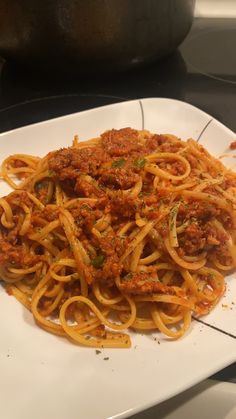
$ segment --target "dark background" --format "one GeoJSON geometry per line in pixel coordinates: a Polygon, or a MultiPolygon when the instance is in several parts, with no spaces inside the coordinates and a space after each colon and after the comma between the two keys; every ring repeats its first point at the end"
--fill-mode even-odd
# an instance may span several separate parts
{"type": "Polygon", "coordinates": [[[195,20],[191,31],[184,42],[174,54],[156,63],[124,73],[102,76],[92,76],[87,78],[84,76],[60,77],[60,68],[58,74],[48,75],[42,72],[33,72],[15,64],[5,62],[0,56],[0,132],[58,116],[120,101],[148,97],[163,97],[174,98],[188,102],[209,113],[236,132],[236,120],[235,116],[236,100],[236,19],[205,19],[201,18],[195,20]]]}

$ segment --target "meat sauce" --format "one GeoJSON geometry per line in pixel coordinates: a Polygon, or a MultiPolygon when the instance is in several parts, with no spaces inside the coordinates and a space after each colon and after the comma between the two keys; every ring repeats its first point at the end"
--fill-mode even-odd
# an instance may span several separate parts
{"type": "Polygon", "coordinates": [[[230,147],[231,150],[235,150],[236,148],[236,141],[232,141],[234,142],[231,142],[230,147]]]}
{"type": "MultiPolygon", "coordinates": [[[[152,135],[146,132],[141,139],[139,132],[130,128],[118,130],[110,130],[101,135],[101,140],[99,145],[83,148],[69,147],[48,154],[48,161],[50,176],[40,187],[36,185],[35,191],[37,195],[46,205],[44,211],[34,210],[31,219],[32,230],[42,226],[42,220],[50,222],[58,218],[58,212],[50,206],[50,202],[46,202],[45,190],[48,181],[59,181],[64,192],[71,197],[96,198],[92,200],[77,201],[70,209],[76,224],[76,233],[90,256],[90,243],[101,256],[102,264],[98,266],[86,266],[85,275],[89,285],[95,281],[112,285],[116,277],[121,274],[121,290],[131,294],[141,294],[157,292],[171,293],[170,288],[159,281],[155,263],[151,265],[149,272],[138,272],[127,278],[127,273],[120,259],[131,240],[127,237],[118,236],[118,230],[137,214],[147,220],[153,220],[159,216],[161,203],[168,203],[171,198],[168,188],[160,188],[155,192],[153,185],[153,176],[144,172],[145,156],[154,152],[168,152],[175,153],[180,150],[181,144],[177,141],[169,141],[165,135],[152,135]],[[107,214],[111,217],[112,228],[106,237],[97,237],[92,234],[93,226],[100,218],[107,214]],[[126,192],[131,188],[142,178],[143,183],[142,192],[136,197],[126,192]]],[[[212,218],[223,218],[225,227],[230,227],[230,218],[215,206],[198,201],[190,201],[181,203],[178,211],[177,224],[188,223],[187,227],[179,237],[179,245],[178,252],[180,256],[189,255],[197,255],[204,250],[213,251],[220,249],[217,253],[218,257],[222,264],[231,264],[226,251],[227,236],[217,230],[211,222],[212,218]]],[[[29,267],[41,259],[41,255],[34,256],[26,252],[19,235],[21,225],[20,218],[22,201],[30,207],[32,203],[25,192],[17,195],[11,194],[5,199],[13,206],[15,226],[11,231],[0,226],[0,265],[9,266],[29,267]]],[[[160,162],[160,167],[168,171],[175,176],[184,174],[185,169],[180,161],[171,163],[160,162]]],[[[154,226],[159,240],[157,247],[163,249],[163,240],[168,234],[168,219],[154,226]]],[[[197,165],[197,159],[189,155],[190,166],[194,169],[197,165]]],[[[169,258],[166,252],[165,261],[169,258]]]]}

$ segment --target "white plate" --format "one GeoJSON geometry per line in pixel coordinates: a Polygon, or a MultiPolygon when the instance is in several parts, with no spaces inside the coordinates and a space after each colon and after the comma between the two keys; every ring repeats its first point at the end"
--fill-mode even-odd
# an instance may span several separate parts
{"type": "MultiPolygon", "coordinates": [[[[160,336],[155,341],[152,335],[133,335],[133,347],[129,350],[111,350],[105,349],[97,356],[95,350],[76,346],[63,339],[49,334],[35,326],[31,316],[17,301],[0,290],[0,414],[3,419],[52,419],[74,419],[83,418],[90,419],[123,418],[170,398],[197,383],[236,360],[236,282],[234,275],[228,278],[228,289],[224,298],[212,313],[203,319],[206,324],[194,321],[188,334],[182,339],[172,342],[160,336]]],[[[70,145],[74,134],[78,134],[81,139],[93,137],[110,128],[119,128],[129,126],[139,129],[145,128],[158,133],[173,133],[184,139],[191,137],[197,139],[216,155],[224,153],[235,138],[235,134],[205,113],[186,103],[168,99],[143,99],[111,105],[63,117],[0,134],[0,161],[8,155],[16,152],[43,155],[51,150],[70,145]]],[[[7,192],[7,188],[1,183],[1,195],[7,192]]]]}
{"type": "Polygon", "coordinates": [[[132,416],[132,419],[198,419],[207,419],[211,418],[218,419],[236,419],[236,385],[232,383],[220,382],[212,380],[205,380],[205,381],[182,393],[144,412],[132,416]]]}

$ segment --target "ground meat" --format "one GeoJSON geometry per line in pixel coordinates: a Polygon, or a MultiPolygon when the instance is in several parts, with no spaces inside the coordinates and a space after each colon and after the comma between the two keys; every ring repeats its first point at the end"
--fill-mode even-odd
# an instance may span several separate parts
{"type": "Polygon", "coordinates": [[[102,192],[91,184],[87,180],[81,179],[81,175],[86,174],[91,176],[97,180],[101,186],[105,186],[117,189],[129,189],[138,181],[139,177],[138,173],[141,169],[135,164],[135,159],[143,155],[145,149],[138,141],[138,131],[127,128],[119,130],[114,130],[108,131],[101,136],[101,145],[93,147],[81,149],[71,148],[63,149],[49,154],[49,168],[52,177],[55,176],[60,182],[61,186],[66,193],[71,197],[74,193],[84,196],[101,196],[102,192]],[[126,155],[126,159],[123,159],[120,167],[118,157],[126,155]]]}
{"type": "Polygon", "coordinates": [[[167,135],[163,135],[155,134],[146,140],[146,142],[145,147],[147,151],[152,152],[155,150],[158,152],[178,152],[181,147],[181,142],[179,141],[170,139],[167,135]]]}
{"type": "Polygon", "coordinates": [[[178,161],[174,161],[176,162],[171,163],[168,168],[171,174],[177,176],[179,176],[185,173],[186,170],[182,163],[183,162],[178,161]]]}
{"type": "Polygon", "coordinates": [[[149,154],[155,150],[157,150],[159,146],[166,142],[167,140],[167,138],[163,135],[159,135],[155,134],[146,140],[145,149],[147,153],[148,154],[149,154]]]}
{"type": "Polygon", "coordinates": [[[145,205],[149,205],[147,206],[158,204],[158,199],[156,195],[156,194],[154,195],[146,195],[142,196],[143,202],[144,200],[145,205]]]}
{"type": "Polygon", "coordinates": [[[21,160],[17,159],[16,159],[11,162],[11,166],[15,168],[20,168],[25,167],[27,166],[25,162],[21,160]]]}
{"type": "MultiPolygon", "coordinates": [[[[60,183],[64,191],[70,196],[77,194],[84,196],[100,196],[102,195],[97,188],[90,184],[87,180],[81,179],[81,175],[90,175],[96,180],[101,187],[106,187],[114,189],[130,189],[139,179],[139,174],[143,169],[143,165],[138,161],[144,159],[145,155],[149,154],[154,151],[166,151],[175,152],[179,149],[180,145],[177,141],[171,141],[167,136],[161,135],[147,135],[145,139],[141,139],[138,131],[130,128],[124,128],[119,130],[110,130],[101,135],[101,144],[94,147],[80,149],[71,147],[72,148],[63,149],[49,154],[49,168],[52,178],[55,176],[60,183]],[[120,159],[118,158],[125,156],[125,158],[120,159]]],[[[171,173],[176,174],[182,174],[185,170],[179,162],[169,163],[171,173]]],[[[143,189],[145,192],[145,184],[143,189]]]]}
{"type": "MultiPolygon", "coordinates": [[[[98,281],[110,285],[114,284],[114,279],[120,275],[123,267],[120,261],[120,257],[125,250],[126,245],[126,241],[121,238],[117,236],[112,231],[104,237],[98,238],[94,237],[91,241],[94,246],[97,250],[99,255],[103,255],[104,259],[101,267],[95,268],[92,266],[89,267],[92,278],[92,282],[98,281]]],[[[93,265],[93,259],[92,262],[93,265]]]]}
{"type": "Polygon", "coordinates": [[[2,233],[2,238],[7,238],[7,242],[11,243],[13,245],[17,244],[19,231],[21,226],[21,222],[19,217],[18,215],[14,215],[13,218],[14,227],[13,228],[9,230],[4,228],[5,227],[0,226],[0,229],[2,233]]]}
{"type": "Polygon", "coordinates": [[[139,273],[131,273],[126,276],[121,282],[121,286],[120,287],[123,292],[136,295],[140,294],[161,293],[171,294],[173,293],[172,289],[159,281],[152,279],[152,274],[145,272],[141,272],[139,273]]]}
{"type": "Polygon", "coordinates": [[[215,190],[214,186],[210,186],[212,185],[208,186],[209,187],[205,188],[203,192],[211,195],[217,196],[221,196],[220,192],[219,192],[216,190],[215,190]]]}
{"type": "Polygon", "coordinates": [[[111,156],[120,156],[129,155],[133,152],[142,151],[142,146],[138,142],[138,131],[130,128],[122,128],[124,129],[117,130],[113,129],[108,131],[101,135],[101,139],[102,145],[105,151],[111,156]]]}
{"type": "Polygon", "coordinates": [[[169,152],[174,153],[178,151],[181,147],[181,143],[177,141],[172,141],[168,136],[164,135],[159,135],[155,134],[146,140],[145,149],[147,153],[148,154],[154,152],[152,151],[161,152],[169,152]]]}
{"type": "Polygon", "coordinates": [[[206,238],[203,231],[202,230],[197,224],[193,223],[186,228],[184,236],[182,236],[182,240],[180,240],[180,244],[185,253],[189,255],[195,254],[203,249],[206,243],[206,238]]]}
{"type": "Polygon", "coordinates": [[[126,194],[120,191],[118,192],[117,192],[115,196],[113,196],[110,202],[111,214],[114,216],[121,218],[129,218],[134,217],[135,213],[141,208],[143,204],[141,200],[139,198],[131,196],[130,194],[126,194]]]}
{"type": "Polygon", "coordinates": [[[130,169],[114,169],[112,168],[107,170],[102,174],[100,178],[99,183],[105,186],[122,189],[128,189],[132,187],[139,180],[139,176],[136,174],[130,169]]]}
{"type": "Polygon", "coordinates": [[[236,141],[232,141],[234,142],[231,142],[230,147],[231,150],[235,150],[236,148],[236,141]]]}
{"type": "Polygon", "coordinates": [[[49,223],[59,218],[59,208],[55,209],[55,207],[46,206],[42,211],[36,210],[33,213],[31,217],[31,225],[34,226],[43,226],[46,219],[49,223]]]}
{"type": "Polygon", "coordinates": [[[101,196],[104,194],[101,189],[100,189],[93,184],[80,177],[78,177],[75,184],[74,190],[79,196],[86,197],[97,196],[101,196]]]}
{"type": "Polygon", "coordinates": [[[219,262],[223,265],[228,266],[232,265],[233,262],[232,259],[231,255],[229,253],[228,246],[224,244],[226,243],[221,243],[216,249],[216,257],[219,262]]]}
{"type": "Polygon", "coordinates": [[[233,179],[228,179],[224,180],[224,181],[221,186],[225,189],[228,189],[232,187],[235,188],[236,186],[236,179],[232,178],[233,179]]]}
{"type": "Polygon", "coordinates": [[[166,152],[175,153],[179,151],[182,146],[181,147],[181,143],[175,142],[166,141],[166,142],[162,144],[159,148],[158,152],[166,152]]]}
{"type": "Polygon", "coordinates": [[[99,241],[99,245],[101,249],[107,256],[111,256],[115,254],[119,257],[118,258],[117,261],[119,258],[124,252],[127,246],[127,239],[125,239],[114,234],[116,233],[112,232],[111,232],[106,235],[106,237],[100,239],[99,241]]]}
{"type": "Polygon", "coordinates": [[[163,238],[167,237],[169,233],[169,228],[168,223],[165,219],[158,227],[158,231],[163,238]]]}
{"type": "Polygon", "coordinates": [[[228,239],[227,235],[222,231],[221,231],[213,224],[209,220],[209,222],[200,225],[196,223],[190,224],[185,230],[184,234],[180,237],[179,242],[181,247],[180,250],[180,256],[183,256],[184,254],[191,255],[198,253],[205,249],[209,250],[210,249],[216,249],[219,245],[223,245],[228,239]],[[183,255],[181,252],[183,250],[183,255]]]}
{"type": "Polygon", "coordinates": [[[97,170],[99,166],[103,163],[107,162],[110,158],[108,154],[100,147],[96,145],[96,150],[94,147],[90,147],[81,149],[71,148],[62,149],[53,153],[49,154],[49,169],[53,171],[60,180],[64,180],[68,178],[77,178],[80,173],[85,173],[93,176],[97,174],[97,170]]]}
{"type": "Polygon", "coordinates": [[[43,210],[40,214],[43,217],[41,218],[45,218],[48,222],[51,222],[57,219],[58,219],[59,215],[59,209],[54,207],[52,207],[49,205],[47,205],[43,210]]]}
{"type": "Polygon", "coordinates": [[[110,285],[114,284],[114,279],[118,276],[119,276],[122,270],[122,267],[117,258],[115,254],[113,254],[113,255],[107,258],[104,263],[102,269],[96,270],[95,276],[95,280],[100,282],[102,283],[106,283],[110,285]]]}
{"type": "Polygon", "coordinates": [[[209,244],[214,245],[218,245],[226,243],[228,240],[228,236],[224,232],[219,230],[215,225],[210,222],[209,222],[204,226],[204,230],[208,245],[209,244]]]}
{"type": "Polygon", "coordinates": [[[220,209],[208,203],[206,204],[202,202],[196,201],[189,201],[189,202],[185,204],[181,204],[178,211],[178,219],[181,220],[193,218],[197,218],[198,220],[202,220],[206,221],[220,214],[220,209]]]}
{"type": "MultiPolygon", "coordinates": [[[[160,214],[160,213],[159,209],[156,209],[152,208],[147,212],[145,213],[145,217],[149,220],[156,220],[160,214]]],[[[141,215],[142,217],[142,212],[141,215]]]]}
{"type": "Polygon", "coordinates": [[[7,241],[2,239],[0,239],[0,265],[12,265],[15,267],[27,268],[32,266],[39,261],[39,257],[35,256],[30,253],[25,251],[25,250],[22,246],[18,245],[13,245],[7,241]]]}
{"type": "Polygon", "coordinates": [[[10,193],[9,195],[5,197],[5,198],[9,204],[10,204],[13,209],[13,213],[16,208],[17,208],[17,211],[19,211],[19,205],[20,207],[23,203],[24,204],[29,207],[31,207],[32,203],[32,202],[28,196],[27,192],[23,191],[18,191],[17,193],[15,192],[10,193]]]}
{"type": "Polygon", "coordinates": [[[82,203],[78,203],[76,207],[71,209],[71,211],[70,211],[73,216],[75,220],[75,223],[81,228],[86,227],[86,232],[87,230],[91,231],[96,221],[101,218],[104,214],[104,212],[98,209],[94,208],[94,207],[93,203],[84,203],[80,202],[82,203]]]}

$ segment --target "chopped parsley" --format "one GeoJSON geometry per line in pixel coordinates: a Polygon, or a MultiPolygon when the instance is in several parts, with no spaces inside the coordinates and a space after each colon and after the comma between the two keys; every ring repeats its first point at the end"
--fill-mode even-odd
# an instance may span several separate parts
{"type": "Polygon", "coordinates": [[[92,260],[91,262],[94,268],[98,269],[101,268],[105,259],[105,256],[101,254],[97,256],[93,259],[92,260]]]}
{"type": "Polygon", "coordinates": [[[92,211],[92,209],[88,204],[84,203],[81,205],[81,209],[83,210],[92,211]]]}
{"type": "Polygon", "coordinates": [[[49,170],[48,173],[49,178],[50,177],[54,177],[56,174],[54,170],[49,170]]]}
{"type": "Polygon", "coordinates": [[[45,188],[47,185],[45,181],[40,181],[42,182],[37,182],[35,185],[35,189],[37,192],[45,188]]]}
{"type": "Polygon", "coordinates": [[[126,160],[122,158],[122,159],[117,160],[113,161],[112,166],[112,168],[119,168],[123,167],[126,161],[126,160]]]}
{"type": "Polygon", "coordinates": [[[151,195],[151,191],[141,191],[138,196],[141,198],[146,196],[150,196],[151,195]]]}
{"type": "Polygon", "coordinates": [[[133,278],[133,274],[134,273],[130,272],[126,275],[125,275],[123,279],[126,280],[131,280],[133,278]]]}
{"type": "Polygon", "coordinates": [[[138,158],[134,161],[134,165],[135,167],[140,169],[144,167],[146,163],[146,159],[144,158],[138,158]]]}

